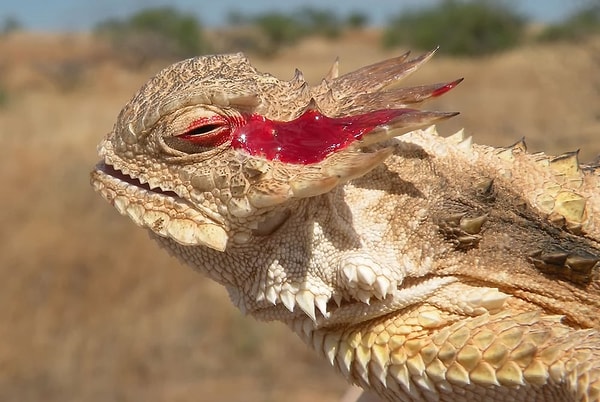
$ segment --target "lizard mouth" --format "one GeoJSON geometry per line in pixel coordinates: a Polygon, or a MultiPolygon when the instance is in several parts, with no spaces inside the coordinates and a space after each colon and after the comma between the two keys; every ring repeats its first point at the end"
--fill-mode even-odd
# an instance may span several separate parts
{"type": "Polygon", "coordinates": [[[173,191],[167,190],[145,183],[140,180],[105,162],[99,162],[91,174],[91,182],[94,189],[98,192],[123,215],[127,216],[139,226],[148,228],[159,236],[169,238],[182,245],[189,246],[202,245],[220,251],[224,251],[227,245],[228,237],[219,216],[209,211],[200,210],[173,191]]]}
{"type": "Polygon", "coordinates": [[[182,199],[175,191],[165,190],[160,187],[151,187],[147,182],[143,182],[139,179],[126,173],[103,161],[97,164],[95,170],[101,172],[113,180],[126,183],[130,186],[133,186],[145,191],[159,194],[177,199],[182,199]]]}

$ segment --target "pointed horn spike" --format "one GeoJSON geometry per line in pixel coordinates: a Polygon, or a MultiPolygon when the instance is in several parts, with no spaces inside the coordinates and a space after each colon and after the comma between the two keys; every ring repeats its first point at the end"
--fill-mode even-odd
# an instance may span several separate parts
{"type": "Polygon", "coordinates": [[[327,81],[330,81],[335,79],[339,77],[339,57],[336,57],[335,61],[333,63],[324,79],[327,81]]]}
{"type": "Polygon", "coordinates": [[[319,112],[319,113],[323,114],[321,109],[319,107],[316,100],[312,97],[311,97],[309,102],[305,107],[300,110],[299,109],[298,116],[299,116],[310,110],[314,110],[319,112]]]}
{"type": "Polygon", "coordinates": [[[251,205],[257,208],[266,208],[281,204],[286,201],[291,197],[289,185],[273,180],[266,180],[264,181],[260,181],[254,184],[248,189],[247,198],[251,205]]]}
{"type": "Polygon", "coordinates": [[[568,252],[562,251],[558,251],[556,252],[542,252],[539,257],[544,263],[559,266],[563,266],[569,256],[568,252]]]}
{"type": "Polygon", "coordinates": [[[234,96],[229,98],[229,105],[239,108],[246,108],[251,109],[255,108],[260,105],[261,101],[260,97],[256,94],[247,94],[249,95],[234,96]]]}
{"type": "Polygon", "coordinates": [[[493,185],[494,179],[492,178],[485,177],[475,184],[478,191],[482,193],[486,193],[490,192],[493,185]]]}
{"type": "Polygon", "coordinates": [[[355,93],[360,91],[371,92],[375,92],[406,77],[415,71],[432,57],[437,50],[437,48],[409,61],[406,61],[409,53],[371,65],[343,75],[332,82],[332,88],[345,94],[355,93]]]}
{"type": "Polygon", "coordinates": [[[460,228],[469,234],[477,234],[481,232],[483,224],[488,220],[488,214],[484,214],[477,217],[471,218],[463,218],[460,222],[460,228]]]}
{"type": "Polygon", "coordinates": [[[523,137],[518,141],[513,144],[506,147],[498,148],[497,154],[500,159],[510,162],[514,161],[516,153],[524,153],[528,150],[523,137]]]}
{"type": "Polygon", "coordinates": [[[582,169],[597,175],[598,174],[598,170],[600,170],[600,155],[597,155],[593,160],[585,164],[580,166],[582,169]]]}
{"type": "Polygon", "coordinates": [[[511,145],[505,148],[512,150],[510,151],[514,152],[516,151],[525,153],[527,150],[527,146],[525,142],[525,137],[522,137],[520,140],[511,145]]]}
{"type": "Polygon", "coordinates": [[[295,198],[308,198],[326,193],[330,191],[340,183],[340,179],[335,176],[323,177],[319,179],[311,178],[305,179],[300,176],[300,177],[290,181],[289,185],[295,198]]]}
{"type": "Polygon", "coordinates": [[[460,222],[466,215],[466,213],[462,212],[460,213],[456,213],[448,215],[444,217],[443,216],[443,221],[448,225],[450,226],[457,227],[459,226],[460,222]]]}
{"type": "Polygon", "coordinates": [[[288,183],[295,198],[307,198],[323,194],[332,190],[338,185],[364,175],[379,165],[393,153],[393,149],[389,148],[384,148],[373,153],[345,152],[334,154],[324,161],[321,169],[319,173],[322,177],[307,177],[300,174],[288,183]]]}
{"type": "Polygon", "coordinates": [[[365,146],[371,144],[380,142],[397,136],[407,132],[413,130],[430,125],[435,122],[447,119],[456,116],[460,112],[425,112],[416,110],[405,113],[385,124],[373,130],[364,136],[359,142],[360,146],[365,146]]]}
{"type": "Polygon", "coordinates": [[[360,94],[341,111],[347,113],[358,112],[362,113],[374,110],[383,109],[388,109],[405,107],[421,103],[431,98],[440,96],[457,86],[463,79],[459,79],[452,82],[404,88],[397,88],[386,91],[360,94]]]}
{"type": "Polygon", "coordinates": [[[598,257],[591,255],[586,254],[582,255],[570,255],[566,258],[565,265],[569,267],[573,270],[581,273],[590,274],[592,270],[600,260],[598,257]]]}
{"type": "Polygon", "coordinates": [[[406,60],[411,52],[407,52],[397,57],[392,58],[366,66],[352,72],[345,74],[337,79],[335,81],[341,83],[345,81],[351,82],[357,80],[357,77],[361,79],[366,76],[378,75],[382,75],[387,72],[392,72],[398,69],[406,60]]]}
{"type": "Polygon", "coordinates": [[[581,195],[577,193],[569,191],[563,191],[556,195],[554,211],[555,212],[563,216],[567,221],[567,223],[574,224],[578,224],[582,223],[586,215],[586,209],[587,199],[581,195]]]}
{"type": "Polygon", "coordinates": [[[491,200],[494,196],[494,178],[485,177],[475,183],[476,194],[486,200],[491,200]]]}
{"type": "Polygon", "coordinates": [[[461,128],[461,129],[446,138],[446,140],[450,142],[455,144],[459,144],[461,142],[465,139],[465,133],[464,128],[461,128]]]}
{"type": "Polygon", "coordinates": [[[471,151],[472,146],[473,142],[472,136],[470,136],[468,137],[459,143],[457,144],[457,148],[461,149],[462,151],[467,152],[471,151]]]}
{"type": "Polygon", "coordinates": [[[372,153],[343,153],[335,155],[329,160],[324,168],[324,174],[339,178],[340,183],[346,182],[362,176],[381,164],[393,153],[393,148],[384,148],[372,153]]]}
{"type": "Polygon", "coordinates": [[[579,159],[578,155],[580,150],[575,150],[577,151],[568,152],[558,156],[554,158],[549,161],[550,166],[556,173],[561,174],[567,176],[573,176],[579,173],[580,167],[579,159]]]}
{"type": "Polygon", "coordinates": [[[305,83],[305,79],[303,74],[302,71],[296,68],[294,72],[294,77],[289,81],[296,84],[303,84],[305,83]]]}
{"type": "Polygon", "coordinates": [[[417,70],[424,64],[432,58],[439,48],[440,47],[436,47],[436,48],[415,58],[403,63],[401,72],[400,72],[394,76],[393,80],[384,84],[384,87],[388,85],[396,82],[407,77],[413,73],[417,70]]]}
{"type": "Polygon", "coordinates": [[[431,125],[427,127],[422,130],[428,135],[433,136],[439,136],[438,131],[437,133],[436,127],[435,125],[431,125]]]}

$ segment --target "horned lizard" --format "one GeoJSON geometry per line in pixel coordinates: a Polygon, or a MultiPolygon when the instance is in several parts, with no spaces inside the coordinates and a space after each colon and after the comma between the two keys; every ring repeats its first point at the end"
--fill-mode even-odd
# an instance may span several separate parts
{"type": "Polygon", "coordinates": [[[365,396],[390,401],[600,401],[600,295],[597,265],[600,257],[600,176],[598,166],[579,164],[577,151],[555,156],[528,153],[523,140],[503,149],[473,144],[462,131],[447,137],[439,136],[432,124],[456,113],[418,111],[421,102],[449,91],[461,81],[407,88],[394,85],[431,58],[433,51],[413,59],[404,55],[339,76],[337,61],[319,85],[309,86],[299,72],[288,82],[257,71],[242,54],[204,56],[176,63],[149,80],[122,110],[113,129],[99,146],[101,161],[92,173],[92,186],[121,213],[148,230],[174,255],[226,287],[232,301],[241,311],[262,320],[281,320],[346,378],[366,390],[365,396]]]}

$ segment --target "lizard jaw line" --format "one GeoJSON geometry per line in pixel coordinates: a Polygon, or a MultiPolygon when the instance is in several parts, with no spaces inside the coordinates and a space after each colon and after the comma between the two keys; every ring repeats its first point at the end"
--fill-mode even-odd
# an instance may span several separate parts
{"type": "Polygon", "coordinates": [[[159,236],[169,238],[184,246],[205,246],[218,251],[224,251],[229,237],[222,224],[216,222],[197,210],[197,208],[172,191],[154,190],[137,179],[124,173],[105,162],[100,162],[92,173],[91,180],[94,189],[98,192],[122,214],[129,217],[139,226],[147,228],[159,236]]]}
{"type": "Polygon", "coordinates": [[[96,167],[96,171],[100,171],[114,180],[126,183],[131,186],[134,186],[142,190],[153,193],[159,194],[176,199],[182,200],[182,198],[176,193],[174,191],[166,190],[160,187],[151,187],[149,183],[143,182],[138,178],[126,173],[122,170],[117,168],[113,165],[101,161],[96,167]]]}

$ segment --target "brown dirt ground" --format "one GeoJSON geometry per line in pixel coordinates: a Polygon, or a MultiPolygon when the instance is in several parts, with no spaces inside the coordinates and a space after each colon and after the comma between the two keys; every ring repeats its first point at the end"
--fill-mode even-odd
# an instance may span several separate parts
{"type": "MultiPolygon", "coordinates": [[[[88,36],[19,34],[0,39],[0,86],[7,91],[7,102],[0,107],[0,177],[3,185],[0,209],[0,314],[0,401],[195,401],[336,401],[347,385],[281,325],[259,323],[240,314],[232,308],[223,289],[177,263],[151,241],[145,233],[120,216],[90,190],[88,173],[96,161],[95,146],[110,128],[121,106],[160,65],[133,72],[119,68],[106,48],[88,36]]],[[[529,46],[505,54],[477,60],[447,58],[442,52],[409,81],[416,84],[466,77],[464,84],[429,107],[463,112],[461,116],[439,128],[447,134],[462,126],[481,144],[509,145],[525,135],[531,150],[554,154],[580,148],[582,160],[589,160],[600,151],[600,40],[571,45],[529,46]]],[[[338,55],[344,72],[401,52],[384,52],[378,49],[375,32],[349,35],[336,42],[311,39],[269,61],[252,56],[255,66],[283,78],[291,78],[294,67],[302,68],[309,81],[316,82],[338,55]]]]}

